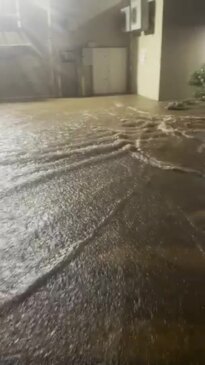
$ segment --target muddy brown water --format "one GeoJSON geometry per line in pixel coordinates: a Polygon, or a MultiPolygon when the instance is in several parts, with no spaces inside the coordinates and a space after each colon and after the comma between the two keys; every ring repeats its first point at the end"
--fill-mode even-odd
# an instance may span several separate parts
{"type": "Polygon", "coordinates": [[[71,102],[62,101],[28,104],[2,105],[0,109],[0,343],[0,364],[15,364],[92,365],[96,364],[159,365],[205,365],[205,128],[205,118],[203,114],[170,114],[146,111],[141,111],[126,100],[99,103],[95,98],[88,106],[83,102],[72,109],[71,102]]]}

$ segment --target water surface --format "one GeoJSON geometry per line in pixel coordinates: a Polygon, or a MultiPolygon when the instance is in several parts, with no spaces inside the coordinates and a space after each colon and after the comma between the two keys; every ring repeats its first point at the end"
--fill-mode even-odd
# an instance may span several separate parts
{"type": "Polygon", "coordinates": [[[0,287],[0,358],[5,363],[7,357],[25,364],[115,364],[164,365],[205,364],[205,293],[204,289],[205,269],[205,117],[199,113],[170,115],[153,110],[145,112],[122,97],[118,102],[114,99],[94,99],[87,104],[79,101],[78,107],[72,107],[71,101],[62,101],[10,106],[2,105],[0,109],[0,287]]]}

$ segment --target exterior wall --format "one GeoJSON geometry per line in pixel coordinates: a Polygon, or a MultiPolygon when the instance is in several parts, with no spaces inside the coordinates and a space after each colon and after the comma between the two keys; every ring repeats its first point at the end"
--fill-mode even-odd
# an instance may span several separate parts
{"type": "Polygon", "coordinates": [[[160,84],[161,64],[162,42],[163,14],[163,10],[164,0],[156,0],[156,18],[155,33],[148,35],[143,34],[141,35],[136,34],[131,35],[131,52],[132,82],[132,91],[136,92],[140,95],[151,99],[158,100],[160,92],[160,84]]]}
{"type": "Polygon", "coordinates": [[[162,100],[175,99],[182,99],[192,96],[193,90],[188,84],[191,74],[201,66],[205,61],[205,0],[166,0],[164,10],[163,42],[162,51],[162,64],[161,75],[160,98],[162,100]]]}

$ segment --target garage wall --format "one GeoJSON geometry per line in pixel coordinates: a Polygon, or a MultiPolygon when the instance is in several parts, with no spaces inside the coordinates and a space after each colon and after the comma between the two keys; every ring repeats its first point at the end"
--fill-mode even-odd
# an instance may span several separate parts
{"type": "Polygon", "coordinates": [[[82,48],[92,44],[98,47],[124,47],[128,46],[128,35],[121,32],[121,17],[120,10],[129,0],[60,0],[51,0],[50,2],[52,9],[52,32],[51,36],[53,48],[53,56],[52,63],[55,75],[54,86],[54,94],[52,94],[51,69],[51,64],[49,56],[48,39],[49,35],[48,30],[47,5],[47,0],[20,0],[23,29],[24,32],[12,34],[10,38],[14,37],[15,40],[21,44],[30,43],[31,49],[24,49],[22,53],[0,56],[0,75],[1,79],[0,88],[0,99],[33,98],[51,96],[76,96],[81,95],[81,85],[82,73],[85,78],[89,78],[90,69],[83,69],[82,62],[82,48]],[[65,61],[62,54],[65,50],[70,52],[69,59],[65,61]]]}
{"type": "Polygon", "coordinates": [[[127,47],[129,43],[129,39],[128,35],[123,33],[122,29],[120,9],[128,1],[114,0],[104,0],[106,1],[93,0],[79,1],[69,0],[62,2],[55,0],[53,6],[55,10],[53,18],[54,22],[54,27],[56,30],[53,34],[53,40],[56,47],[55,51],[56,57],[56,68],[62,80],[62,84],[63,94],[73,96],[82,95],[81,86],[82,75],[87,80],[90,76],[90,69],[83,68],[82,63],[82,48],[92,45],[96,47],[127,47]],[[63,50],[71,50],[70,62],[66,64],[62,60],[60,56],[63,50]]]}
{"type": "Polygon", "coordinates": [[[48,80],[46,66],[43,60],[38,57],[38,56],[27,53],[19,55],[16,54],[11,56],[0,57],[0,100],[16,100],[34,98],[38,98],[47,97],[49,94],[48,80]]]}
{"type": "Polygon", "coordinates": [[[128,0],[105,0],[101,1],[97,0],[86,0],[84,1],[68,0],[61,1],[53,0],[53,10],[54,8],[53,18],[56,23],[55,32],[53,36],[57,37],[59,49],[66,46],[72,49],[73,48],[86,47],[89,42],[95,42],[97,46],[122,46],[127,44],[128,35],[122,33],[120,21],[121,21],[120,9],[128,0]]]}
{"type": "Polygon", "coordinates": [[[134,78],[136,82],[134,84],[132,80],[132,87],[133,91],[138,93],[139,95],[156,100],[159,100],[160,86],[161,63],[162,47],[162,38],[163,16],[163,12],[164,0],[156,0],[156,11],[155,30],[154,34],[140,34],[132,34],[131,46],[132,70],[132,78],[134,78]]]}
{"type": "Polygon", "coordinates": [[[39,98],[50,96],[50,76],[48,66],[48,40],[47,17],[46,11],[41,7],[37,6],[30,0],[20,0],[21,10],[22,29],[14,31],[0,32],[0,44],[1,48],[0,57],[0,100],[39,98]],[[10,47],[10,45],[18,45],[18,47],[10,47]]]}
{"type": "Polygon", "coordinates": [[[161,100],[174,99],[182,99],[192,96],[193,90],[188,84],[191,74],[201,66],[205,61],[205,0],[166,0],[164,10],[164,23],[163,32],[162,55],[162,66],[161,75],[160,98],[161,100]]]}

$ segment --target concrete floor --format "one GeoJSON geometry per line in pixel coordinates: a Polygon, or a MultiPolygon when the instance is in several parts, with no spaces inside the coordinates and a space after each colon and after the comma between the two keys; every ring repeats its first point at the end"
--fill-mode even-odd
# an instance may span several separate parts
{"type": "Polygon", "coordinates": [[[54,364],[93,365],[97,364],[156,365],[205,365],[205,293],[204,288],[205,262],[205,109],[203,105],[195,107],[185,112],[169,113],[165,110],[164,105],[131,96],[118,97],[60,100],[21,104],[0,104],[0,221],[0,364],[54,364]]]}

